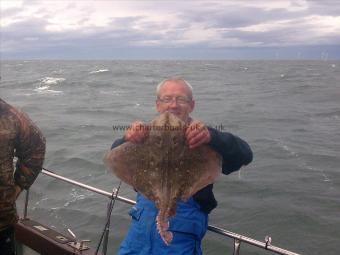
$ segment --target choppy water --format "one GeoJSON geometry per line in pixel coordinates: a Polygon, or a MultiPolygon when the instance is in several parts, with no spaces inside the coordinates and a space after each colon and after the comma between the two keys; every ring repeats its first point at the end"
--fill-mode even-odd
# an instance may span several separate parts
{"type": "MultiPolygon", "coordinates": [[[[193,116],[215,126],[223,125],[224,129],[240,136],[249,142],[254,152],[254,162],[238,172],[220,178],[215,185],[215,194],[220,206],[210,215],[210,223],[262,241],[267,234],[271,235],[274,244],[303,254],[320,255],[340,255],[340,61],[311,61],[1,61],[1,75],[0,96],[11,104],[21,107],[39,126],[47,138],[47,154],[45,167],[67,177],[110,191],[119,181],[103,167],[102,158],[114,139],[122,136],[122,132],[113,132],[112,125],[126,125],[137,119],[148,121],[155,115],[154,102],[155,85],[162,79],[169,76],[183,76],[193,85],[196,102],[196,108],[193,116]]],[[[107,199],[41,175],[32,188],[29,215],[43,223],[54,226],[65,234],[68,227],[80,237],[92,240],[92,246],[96,246],[105,220],[107,199]]],[[[128,210],[130,206],[117,201],[113,212],[110,242],[110,254],[115,254],[116,247],[123,237],[129,222],[128,210]]],[[[232,240],[222,238],[212,233],[208,233],[203,243],[205,254],[232,254],[232,240]]],[[[244,254],[270,254],[243,244],[241,249],[244,254]]],[[[134,191],[124,184],[120,194],[134,199],[134,191]]]]}

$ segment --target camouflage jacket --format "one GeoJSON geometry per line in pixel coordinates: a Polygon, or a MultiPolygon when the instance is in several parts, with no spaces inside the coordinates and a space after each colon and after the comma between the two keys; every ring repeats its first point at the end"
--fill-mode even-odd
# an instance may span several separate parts
{"type": "Polygon", "coordinates": [[[45,153],[45,139],[41,132],[29,118],[27,115],[19,111],[2,100],[0,98],[0,230],[4,229],[15,222],[17,218],[16,216],[15,203],[15,186],[17,185],[22,189],[28,189],[41,171],[45,153]],[[17,157],[17,163],[14,171],[13,161],[14,157],[17,157]]]}

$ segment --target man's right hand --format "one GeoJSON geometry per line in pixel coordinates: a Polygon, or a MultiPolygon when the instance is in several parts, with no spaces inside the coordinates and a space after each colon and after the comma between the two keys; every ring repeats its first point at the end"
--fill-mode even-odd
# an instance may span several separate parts
{"type": "Polygon", "coordinates": [[[140,121],[136,121],[132,123],[125,133],[124,138],[125,141],[128,141],[138,143],[142,143],[147,137],[149,133],[149,130],[147,125],[140,121]]]}

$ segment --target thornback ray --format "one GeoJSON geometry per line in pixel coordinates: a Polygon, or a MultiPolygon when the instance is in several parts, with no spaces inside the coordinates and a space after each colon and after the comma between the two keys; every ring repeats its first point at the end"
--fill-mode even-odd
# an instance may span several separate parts
{"type": "Polygon", "coordinates": [[[168,231],[169,225],[169,217],[174,216],[176,211],[176,204],[179,199],[185,201],[198,191],[209,184],[213,183],[221,172],[221,156],[205,144],[191,150],[186,143],[185,134],[185,123],[170,112],[164,112],[155,118],[149,125],[149,136],[141,143],[126,142],[108,152],[105,157],[105,162],[109,169],[119,178],[126,183],[130,185],[150,200],[154,201],[158,211],[156,219],[157,227],[159,233],[165,243],[170,244],[172,237],[172,233],[168,231]]]}

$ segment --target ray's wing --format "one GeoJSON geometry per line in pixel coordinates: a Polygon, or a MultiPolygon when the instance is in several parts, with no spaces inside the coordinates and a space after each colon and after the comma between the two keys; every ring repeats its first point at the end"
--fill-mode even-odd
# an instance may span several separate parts
{"type": "Polygon", "coordinates": [[[221,172],[222,170],[222,163],[220,155],[206,145],[204,145],[194,149],[190,149],[186,147],[183,154],[180,158],[180,162],[182,171],[180,178],[184,178],[180,181],[183,188],[181,197],[184,201],[190,197],[198,191],[208,185],[214,182],[221,172]]]}
{"type": "Polygon", "coordinates": [[[136,144],[129,142],[127,142],[111,150],[105,155],[104,160],[105,164],[116,176],[129,185],[134,186],[133,179],[134,174],[135,176],[136,167],[139,163],[130,156],[138,153],[138,149],[136,144]]]}
{"type": "Polygon", "coordinates": [[[157,171],[156,160],[154,160],[157,156],[153,156],[148,145],[146,144],[139,144],[130,142],[126,142],[110,151],[106,155],[104,160],[109,169],[119,178],[126,183],[130,185],[137,190],[150,199],[155,200],[156,187],[159,182],[159,177],[157,171]]]}

